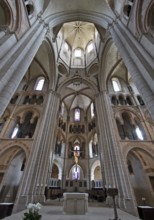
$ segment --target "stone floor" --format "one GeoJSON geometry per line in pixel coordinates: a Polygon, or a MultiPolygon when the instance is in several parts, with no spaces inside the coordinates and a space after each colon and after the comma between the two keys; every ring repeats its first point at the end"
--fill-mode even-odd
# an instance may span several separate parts
{"type": "MultiPolygon", "coordinates": [[[[63,201],[53,200],[54,201],[51,200],[47,202],[46,205],[43,205],[40,211],[40,214],[42,214],[42,220],[111,220],[109,219],[113,220],[114,218],[114,212],[113,208],[105,207],[105,205],[103,203],[99,202],[91,202],[89,203],[88,212],[86,215],[67,215],[63,213],[63,208],[62,203],[63,205],[63,201]]],[[[139,220],[139,218],[131,215],[119,209],[118,210],[118,215],[119,219],[117,220],[139,220]]],[[[12,215],[2,219],[9,220],[22,220],[23,213],[26,211],[22,211],[22,212],[15,214],[12,215]]]]}

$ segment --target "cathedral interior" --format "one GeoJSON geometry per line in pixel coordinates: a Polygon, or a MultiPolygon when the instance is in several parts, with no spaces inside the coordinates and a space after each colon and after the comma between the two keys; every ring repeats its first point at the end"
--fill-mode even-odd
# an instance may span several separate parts
{"type": "Polygon", "coordinates": [[[65,192],[86,192],[107,203],[111,201],[105,191],[110,188],[118,190],[116,203],[119,208],[136,216],[136,207],[145,203],[150,206],[154,206],[154,0],[143,1],[137,0],[45,0],[0,0],[0,7],[0,203],[12,202],[14,213],[24,209],[29,202],[37,202],[44,203],[65,192]]]}

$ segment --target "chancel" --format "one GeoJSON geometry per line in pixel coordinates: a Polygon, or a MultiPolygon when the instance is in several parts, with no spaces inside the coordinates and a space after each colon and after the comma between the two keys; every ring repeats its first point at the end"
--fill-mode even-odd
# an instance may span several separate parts
{"type": "MultiPolygon", "coordinates": [[[[112,218],[114,204],[119,212],[118,219],[123,219],[119,214],[124,212],[131,214],[131,220],[138,215],[138,206],[154,207],[154,54],[154,0],[141,1],[137,0],[56,0],[0,0],[0,204],[7,209],[11,203],[12,218],[20,211],[24,211],[29,203],[42,203],[43,210],[52,209],[51,204],[57,200],[62,213],[64,199],[84,199],[85,208],[78,214],[90,215],[97,212],[96,217],[102,212],[108,210],[110,215],[106,219],[112,218]],[[106,192],[106,187],[117,188],[118,192],[114,201],[106,192]],[[101,212],[97,210],[101,205],[101,212]],[[95,205],[96,210],[92,211],[95,205]]],[[[72,214],[76,214],[77,209],[73,208],[72,214]]],[[[6,216],[11,214],[10,211],[5,213],[6,216]]],[[[69,205],[66,210],[70,214],[69,205]]],[[[44,212],[43,220],[48,212],[44,212]]],[[[74,202],[74,207],[79,204],[74,202]]]]}

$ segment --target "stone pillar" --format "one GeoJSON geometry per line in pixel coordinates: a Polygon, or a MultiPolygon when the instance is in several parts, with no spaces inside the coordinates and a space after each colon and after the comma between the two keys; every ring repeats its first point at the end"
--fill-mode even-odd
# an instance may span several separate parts
{"type": "Polygon", "coordinates": [[[0,77],[0,118],[3,113],[9,103],[9,102],[19,85],[27,70],[30,65],[40,46],[43,40],[48,29],[47,30],[47,25],[46,25],[41,21],[43,20],[37,20],[35,23],[18,42],[9,52],[9,53],[0,60],[0,68],[1,72],[0,77]]]}
{"type": "Polygon", "coordinates": [[[115,21],[117,22],[113,22],[113,24],[109,26],[109,30],[113,39],[113,40],[118,48],[118,50],[133,80],[141,94],[151,115],[154,120],[154,93],[153,78],[153,74],[154,64],[153,59],[147,52],[143,47],[131,33],[128,28],[124,26],[120,20],[115,21]]]}
{"type": "Polygon", "coordinates": [[[44,198],[44,193],[48,174],[51,160],[56,140],[56,135],[57,115],[59,108],[59,102],[60,100],[58,95],[54,91],[50,91],[48,95],[47,103],[45,103],[45,108],[36,130],[37,137],[34,137],[34,142],[32,148],[33,148],[29,157],[28,161],[26,162],[26,166],[18,193],[16,200],[16,205],[15,203],[14,211],[18,211],[24,209],[26,204],[30,202],[44,202],[45,196],[44,198]]]}
{"type": "Polygon", "coordinates": [[[100,157],[101,165],[104,169],[105,180],[106,186],[108,189],[109,187],[113,188],[117,187],[119,191],[119,207],[133,214],[136,214],[136,209],[135,207],[136,205],[134,196],[129,179],[127,166],[122,154],[120,147],[117,142],[116,137],[116,135],[114,131],[114,126],[113,121],[115,120],[111,109],[109,97],[105,90],[97,95],[96,96],[95,100],[97,116],[98,131],[99,135],[98,137],[99,139],[99,143],[100,157]]]}

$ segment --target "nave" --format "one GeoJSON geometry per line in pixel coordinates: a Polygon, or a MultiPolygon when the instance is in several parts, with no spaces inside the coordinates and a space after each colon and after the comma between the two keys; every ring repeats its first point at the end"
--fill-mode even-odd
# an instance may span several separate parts
{"type": "MultiPolygon", "coordinates": [[[[87,211],[86,215],[67,215],[63,213],[63,201],[53,200],[55,201],[48,202],[48,204],[47,205],[43,205],[40,210],[40,214],[42,214],[42,218],[41,220],[83,220],[106,220],[113,219],[114,217],[114,211],[112,207],[102,207],[105,205],[102,203],[93,202],[89,203],[88,212],[87,211]],[[49,204],[50,202],[50,206],[49,204]]],[[[139,220],[139,218],[129,214],[119,209],[118,210],[118,215],[119,219],[124,220],[139,220]]],[[[4,218],[4,220],[21,220],[23,215],[23,214],[26,210],[23,211],[15,214],[14,214],[8,217],[4,218]]]]}

